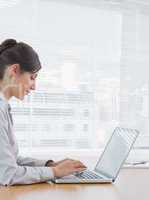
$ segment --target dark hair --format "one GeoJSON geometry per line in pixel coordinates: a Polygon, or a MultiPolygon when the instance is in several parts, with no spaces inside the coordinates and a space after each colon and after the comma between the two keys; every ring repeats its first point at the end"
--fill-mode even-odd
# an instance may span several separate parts
{"type": "Polygon", "coordinates": [[[8,39],[6,40],[0,44],[0,79],[2,79],[5,71],[6,67],[13,64],[19,64],[21,69],[21,72],[30,72],[34,73],[41,69],[41,64],[39,58],[37,54],[33,48],[27,44],[22,42],[17,42],[16,40],[12,39],[8,39]]]}

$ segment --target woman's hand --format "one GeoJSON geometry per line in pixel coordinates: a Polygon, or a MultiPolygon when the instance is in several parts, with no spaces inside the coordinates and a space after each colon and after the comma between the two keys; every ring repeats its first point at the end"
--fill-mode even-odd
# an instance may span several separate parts
{"type": "Polygon", "coordinates": [[[86,166],[81,162],[76,160],[67,159],[60,161],[56,164],[57,165],[52,167],[54,174],[55,177],[61,177],[69,175],[75,172],[80,172],[85,170],[86,168],[86,166]]]}

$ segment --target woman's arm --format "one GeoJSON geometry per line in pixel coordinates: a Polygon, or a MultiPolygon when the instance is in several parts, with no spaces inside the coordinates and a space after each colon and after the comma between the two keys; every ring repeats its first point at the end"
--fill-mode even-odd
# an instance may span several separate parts
{"type": "Polygon", "coordinates": [[[18,165],[16,158],[11,146],[8,134],[8,123],[2,112],[0,112],[0,185],[5,185],[24,184],[28,184],[40,182],[44,182],[54,178],[53,169],[49,167],[40,167],[22,166],[18,165]]]}
{"type": "Polygon", "coordinates": [[[45,160],[35,159],[30,157],[26,157],[18,156],[17,160],[17,164],[21,166],[43,166],[41,167],[46,166],[47,162],[49,161],[54,162],[51,160],[45,160]]]}

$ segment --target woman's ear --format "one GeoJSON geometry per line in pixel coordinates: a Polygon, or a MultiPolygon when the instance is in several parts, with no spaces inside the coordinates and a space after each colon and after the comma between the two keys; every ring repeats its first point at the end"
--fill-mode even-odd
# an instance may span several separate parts
{"type": "Polygon", "coordinates": [[[20,65],[18,64],[13,64],[9,66],[9,72],[10,76],[17,77],[20,75],[20,65]]]}

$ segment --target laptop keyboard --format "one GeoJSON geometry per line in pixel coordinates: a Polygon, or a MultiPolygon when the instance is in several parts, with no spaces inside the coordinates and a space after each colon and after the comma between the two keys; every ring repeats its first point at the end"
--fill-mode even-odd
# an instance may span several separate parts
{"type": "Polygon", "coordinates": [[[88,170],[85,171],[80,173],[76,173],[75,175],[77,178],[84,179],[104,179],[102,177],[96,174],[91,171],[86,171],[88,170]]]}

